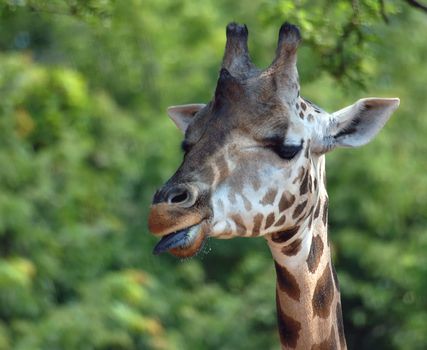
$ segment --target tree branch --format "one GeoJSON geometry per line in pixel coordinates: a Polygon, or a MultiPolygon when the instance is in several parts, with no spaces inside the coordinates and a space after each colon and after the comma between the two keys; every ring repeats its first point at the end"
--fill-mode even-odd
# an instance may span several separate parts
{"type": "Polygon", "coordinates": [[[423,11],[427,13],[427,5],[422,4],[416,0],[405,0],[409,5],[423,11]]]}
{"type": "Polygon", "coordinates": [[[389,19],[386,12],[385,7],[385,5],[384,0],[379,0],[380,8],[380,13],[382,18],[384,22],[388,24],[389,23],[389,19]]]}

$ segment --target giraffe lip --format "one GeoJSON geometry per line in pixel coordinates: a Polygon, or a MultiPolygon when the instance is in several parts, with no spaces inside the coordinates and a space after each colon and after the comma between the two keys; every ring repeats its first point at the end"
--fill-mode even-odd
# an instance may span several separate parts
{"type": "Polygon", "coordinates": [[[197,224],[187,228],[171,233],[162,237],[160,241],[156,245],[153,250],[153,254],[157,255],[175,248],[185,248],[191,245],[196,237],[199,231],[199,224],[197,224]]]}

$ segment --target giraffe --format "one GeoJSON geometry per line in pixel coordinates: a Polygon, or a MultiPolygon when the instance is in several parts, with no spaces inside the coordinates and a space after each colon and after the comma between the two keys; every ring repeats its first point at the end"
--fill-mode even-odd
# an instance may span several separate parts
{"type": "Polygon", "coordinates": [[[302,38],[297,27],[286,22],[280,28],[275,58],[268,68],[260,70],[251,61],[247,45],[248,33],[246,25],[231,23],[226,28],[227,40],[221,69],[213,98],[209,103],[173,106],[168,109],[168,114],[185,136],[182,146],[185,158],[175,173],[154,195],[148,220],[150,232],[162,238],[154,249],[155,255],[167,251],[179,258],[196,255],[207,238],[264,237],[271,251],[276,273],[276,301],[279,336],[282,349],[346,349],[338,281],[331,259],[331,251],[327,235],[328,203],[325,170],[325,154],[339,147],[359,147],[372,140],[388,120],[399,104],[399,98],[366,98],[334,113],[328,113],[300,95],[297,67],[297,49],[302,38]]]}

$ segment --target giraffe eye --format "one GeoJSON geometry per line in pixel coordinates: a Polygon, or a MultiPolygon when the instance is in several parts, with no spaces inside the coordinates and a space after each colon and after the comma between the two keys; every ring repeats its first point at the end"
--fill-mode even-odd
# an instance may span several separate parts
{"type": "Polygon", "coordinates": [[[302,149],[302,145],[286,145],[282,143],[279,143],[269,146],[270,150],[271,149],[278,155],[283,159],[290,160],[294,158],[300,151],[302,149]]]}

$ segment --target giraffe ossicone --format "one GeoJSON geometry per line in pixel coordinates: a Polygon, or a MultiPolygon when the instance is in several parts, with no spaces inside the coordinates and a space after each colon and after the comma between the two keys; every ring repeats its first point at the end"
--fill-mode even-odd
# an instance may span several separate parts
{"type": "Polygon", "coordinates": [[[276,55],[271,65],[263,70],[256,68],[250,58],[247,42],[248,32],[246,26],[232,23],[227,26],[227,39],[222,66],[213,98],[209,103],[175,106],[168,108],[168,114],[185,136],[182,146],[185,154],[181,166],[154,196],[149,216],[149,228],[152,233],[162,238],[155,248],[155,253],[167,251],[179,257],[186,257],[197,254],[207,237],[222,238],[264,236],[274,257],[277,278],[276,299],[279,332],[282,349],[346,349],[342,318],[338,281],[332,264],[327,235],[328,199],[325,184],[325,153],[339,147],[359,147],[371,141],[383,127],[399,104],[398,98],[366,98],[334,113],[327,113],[300,95],[297,67],[297,49],[302,37],[297,27],[285,22],[280,29],[276,55]]]}

